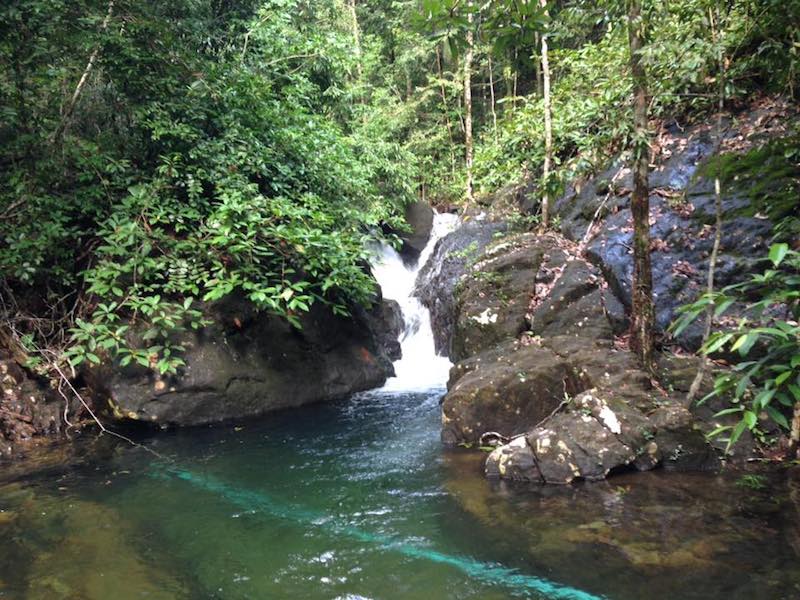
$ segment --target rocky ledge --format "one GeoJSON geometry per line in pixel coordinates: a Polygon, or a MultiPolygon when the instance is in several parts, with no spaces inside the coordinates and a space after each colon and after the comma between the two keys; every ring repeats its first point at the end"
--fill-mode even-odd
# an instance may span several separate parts
{"type": "Polygon", "coordinates": [[[298,330],[284,320],[255,310],[250,303],[230,298],[208,308],[210,325],[197,332],[186,332],[179,341],[186,348],[183,355],[186,365],[176,376],[161,376],[153,370],[133,364],[125,368],[107,364],[86,374],[96,405],[107,408],[115,418],[150,423],[160,426],[193,426],[262,415],[270,411],[338,398],[382,385],[393,373],[392,360],[399,358],[400,349],[397,338],[403,326],[399,305],[390,301],[379,302],[372,310],[357,310],[351,318],[335,316],[326,306],[317,305],[300,317],[302,328],[298,330]]]}

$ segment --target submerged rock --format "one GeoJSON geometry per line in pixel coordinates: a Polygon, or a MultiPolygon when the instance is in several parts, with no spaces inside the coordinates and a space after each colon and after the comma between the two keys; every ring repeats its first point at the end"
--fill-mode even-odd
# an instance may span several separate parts
{"type": "MultiPolygon", "coordinates": [[[[136,532],[120,513],[101,504],[80,499],[67,493],[58,497],[37,493],[35,489],[12,485],[0,486],[0,507],[8,510],[0,511],[0,515],[13,515],[13,519],[0,521],[0,529],[4,542],[0,550],[0,560],[6,568],[17,567],[17,572],[8,586],[11,597],[23,597],[30,600],[105,600],[111,598],[122,600],[144,598],[171,600],[193,597],[187,586],[171,573],[162,556],[149,547],[146,555],[137,551],[136,532]]],[[[6,592],[0,585],[0,597],[6,592]]]]}
{"type": "Polygon", "coordinates": [[[336,317],[327,307],[317,305],[301,317],[302,329],[298,330],[282,319],[255,311],[244,301],[229,300],[213,307],[210,326],[198,332],[187,333],[182,340],[186,365],[177,376],[160,377],[151,370],[135,365],[124,368],[106,366],[88,374],[100,404],[106,402],[115,418],[142,421],[159,425],[198,425],[261,415],[274,410],[343,397],[352,393],[381,386],[393,372],[391,359],[398,356],[397,337],[403,325],[396,303],[384,303],[369,311],[359,311],[351,318],[336,317]]]}

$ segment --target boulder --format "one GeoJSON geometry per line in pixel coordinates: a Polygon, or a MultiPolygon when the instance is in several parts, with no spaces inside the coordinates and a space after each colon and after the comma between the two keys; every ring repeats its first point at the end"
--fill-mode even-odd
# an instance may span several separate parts
{"type": "MultiPolygon", "coordinates": [[[[563,252],[557,254],[555,261],[552,257],[546,262],[548,272],[557,272],[557,279],[544,281],[545,297],[537,298],[529,316],[530,330],[533,335],[544,337],[567,335],[592,339],[611,339],[614,333],[611,321],[607,316],[606,299],[601,288],[602,278],[597,269],[585,261],[568,257],[563,252]]],[[[542,282],[542,278],[537,277],[537,283],[542,282]]],[[[612,306],[610,310],[616,310],[616,306],[612,306]]]]}
{"type": "Polygon", "coordinates": [[[301,316],[302,329],[297,329],[278,317],[255,312],[249,303],[230,298],[210,308],[212,325],[199,331],[182,334],[186,366],[175,376],[160,376],[152,370],[133,364],[123,368],[107,365],[89,372],[87,376],[99,405],[108,406],[113,417],[169,426],[199,425],[262,415],[270,411],[333,399],[382,385],[393,372],[391,358],[399,354],[395,343],[402,324],[396,304],[383,303],[368,311],[357,311],[352,318],[337,317],[324,305],[314,305],[310,312],[301,316]]]}
{"type": "MultiPolygon", "coordinates": [[[[575,245],[554,235],[516,234],[490,243],[463,275],[457,287],[451,357],[460,361],[451,369],[448,391],[442,402],[442,441],[448,445],[475,445],[489,432],[494,439],[512,439],[492,452],[485,463],[486,476],[561,484],[577,480],[600,480],[619,469],[649,470],[661,464],[670,469],[714,469],[720,466],[715,450],[707,443],[693,416],[682,406],[685,390],[671,394],[655,389],[630,352],[614,348],[613,334],[626,324],[624,309],[604,281],[602,272],[576,254],[575,245]]],[[[675,373],[675,381],[686,379],[688,366],[675,359],[664,362],[663,369],[675,373]]]]}
{"type": "Polygon", "coordinates": [[[720,462],[715,451],[708,443],[689,412],[681,406],[677,397],[652,400],[649,414],[635,407],[611,387],[590,390],[581,394],[566,405],[564,409],[532,429],[526,435],[495,449],[488,457],[485,467],[486,476],[558,484],[570,483],[576,480],[598,481],[606,478],[611,472],[629,468],[644,471],[660,466],[675,471],[719,470],[720,462]]]}
{"type": "Polygon", "coordinates": [[[411,230],[410,232],[404,232],[399,235],[403,243],[400,253],[403,258],[412,263],[416,261],[425,247],[430,237],[433,224],[434,212],[430,205],[425,202],[417,201],[406,206],[405,213],[405,218],[411,230]]]}
{"type": "Polygon", "coordinates": [[[454,324],[450,357],[456,362],[504,341],[514,339],[529,328],[526,317],[534,287],[534,282],[548,248],[533,234],[523,234],[502,239],[488,245],[478,261],[470,267],[460,281],[456,292],[457,314],[454,324]]]}
{"type": "Polygon", "coordinates": [[[532,345],[524,348],[513,342],[489,350],[453,367],[448,392],[442,403],[442,439],[445,444],[476,443],[485,432],[497,432],[508,437],[522,433],[543,419],[559,405],[566,391],[576,388],[573,380],[576,375],[570,364],[548,348],[532,345]]]}
{"type": "Polygon", "coordinates": [[[468,220],[460,225],[456,230],[445,236],[437,242],[430,259],[419,272],[414,294],[430,312],[436,352],[449,357],[456,315],[455,296],[456,286],[469,267],[480,255],[483,249],[499,235],[506,231],[509,226],[504,222],[494,222],[476,217],[468,220]]]}

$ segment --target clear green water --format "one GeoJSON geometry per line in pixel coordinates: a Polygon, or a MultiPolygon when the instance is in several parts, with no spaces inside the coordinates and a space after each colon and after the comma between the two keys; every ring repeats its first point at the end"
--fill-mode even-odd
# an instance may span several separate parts
{"type": "Polygon", "coordinates": [[[800,476],[791,470],[770,475],[769,491],[743,488],[733,478],[659,473],[622,475],[602,484],[555,488],[493,484],[482,479],[480,453],[443,451],[438,440],[440,391],[424,393],[362,396],[276,415],[256,423],[162,434],[142,441],[174,462],[161,461],[142,449],[108,441],[68,467],[51,468],[0,486],[0,598],[63,599],[213,598],[224,599],[503,599],[508,598],[709,599],[800,598],[800,476]]]}

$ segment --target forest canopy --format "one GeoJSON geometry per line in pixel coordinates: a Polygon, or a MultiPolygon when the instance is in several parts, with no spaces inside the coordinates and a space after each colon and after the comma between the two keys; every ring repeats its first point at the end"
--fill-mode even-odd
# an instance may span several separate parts
{"type": "MultiPolygon", "coordinates": [[[[174,371],[182,363],[169,346],[171,330],[203,323],[201,303],[240,293],[256,306],[297,323],[297,315],[318,301],[341,313],[375,298],[375,284],[366,267],[368,242],[386,227],[398,231],[403,207],[416,198],[449,206],[527,179],[546,197],[554,197],[570,179],[595,173],[634,142],[627,2],[407,0],[180,0],[173,2],[18,0],[0,7],[0,275],[5,315],[31,347],[49,346],[65,350],[74,364],[108,353],[124,362],[149,364],[155,351],[162,371],[174,371]],[[125,340],[131,318],[145,323],[150,347],[132,348],[125,340]]],[[[721,64],[726,73],[724,95],[731,107],[770,92],[796,99],[800,58],[800,2],[683,0],[642,3],[646,33],[640,59],[647,72],[650,120],[671,117],[685,123],[708,117],[715,110],[721,64]]]]}

